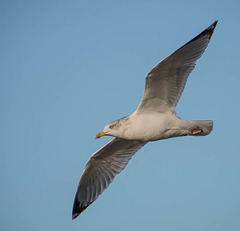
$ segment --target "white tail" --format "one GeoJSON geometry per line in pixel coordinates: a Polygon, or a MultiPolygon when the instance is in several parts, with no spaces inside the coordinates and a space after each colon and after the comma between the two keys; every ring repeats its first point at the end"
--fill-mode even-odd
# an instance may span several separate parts
{"type": "Polygon", "coordinates": [[[203,131],[199,133],[194,135],[195,136],[205,136],[211,133],[211,132],[213,128],[213,121],[211,120],[206,120],[204,121],[194,121],[199,127],[199,128],[203,130],[203,131]]]}

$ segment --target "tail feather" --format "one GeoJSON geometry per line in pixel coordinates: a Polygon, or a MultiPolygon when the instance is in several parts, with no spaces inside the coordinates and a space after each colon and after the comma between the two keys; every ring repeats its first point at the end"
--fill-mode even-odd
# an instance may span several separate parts
{"type": "Polygon", "coordinates": [[[203,131],[199,133],[194,135],[195,136],[205,136],[211,133],[211,132],[213,128],[213,121],[211,120],[207,120],[205,121],[194,121],[199,127],[199,128],[203,130],[203,131]]]}

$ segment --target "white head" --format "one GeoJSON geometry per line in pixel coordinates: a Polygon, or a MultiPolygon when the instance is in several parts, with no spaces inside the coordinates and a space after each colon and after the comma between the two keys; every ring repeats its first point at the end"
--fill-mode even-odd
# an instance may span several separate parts
{"type": "Polygon", "coordinates": [[[97,134],[95,138],[97,139],[105,135],[117,137],[121,138],[123,136],[124,130],[125,132],[127,122],[129,118],[128,119],[128,115],[127,117],[122,118],[118,120],[111,122],[104,127],[103,131],[97,134]]]}

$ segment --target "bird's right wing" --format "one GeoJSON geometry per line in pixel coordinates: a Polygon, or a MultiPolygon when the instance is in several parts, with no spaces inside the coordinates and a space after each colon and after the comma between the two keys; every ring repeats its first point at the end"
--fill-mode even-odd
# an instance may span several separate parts
{"type": "Polygon", "coordinates": [[[217,22],[216,21],[201,33],[186,44],[164,59],[159,63],[151,70],[147,73],[145,80],[145,87],[143,96],[141,101],[138,107],[136,112],[140,114],[148,112],[160,112],[173,111],[181,95],[186,83],[188,77],[194,68],[196,64],[196,62],[201,56],[204,52],[210,40],[216,26],[217,22]]]}
{"type": "Polygon", "coordinates": [[[114,138],[92,155],[89,159],[87,163],[80,179],[77,191],[74,202],[72,214],[72,219],[74,219],[85,209],[93,202],[97,199],[97,198],[108,186],[112,181],[116,175],[122,171],[128,163],[131,158],[138,150],[144,146],[148,142],[143,142],[135,140],[127,140],[118,138],[114,138]]]}

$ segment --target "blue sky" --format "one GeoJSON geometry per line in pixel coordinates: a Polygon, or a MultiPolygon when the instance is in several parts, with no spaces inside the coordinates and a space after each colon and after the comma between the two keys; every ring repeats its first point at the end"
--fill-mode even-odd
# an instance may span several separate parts
{"type": "Polygon", "coordinates": [[[240,73],[239,69],[240,51],[239,41],[240,33],[239,1],[186,1],[132,1],[1,1],[0,2],[0,92],[0,196],[0,230],[116,230],[181,230],[188,231],[217,230],[240,230],[240,183],[239,99],[240,73]],[[219,22],[209,46],[191,75],[176,110],[179,116],[184,119],[213,119],[215,124],[213,132],[208,137],[189,137],[172,139],[150,143],[137,153],[123,172],[118,175],[106,191],[84,212],[75,221],[71,220],[72,206],[79,179],[88,157],[111,138],[105,137],[95,141],[94,136],[109,122],[129,114],[135,110],[143,93],[145,74],[162,59],[187,42],[211,24],[217,18],[219,22]]]}

